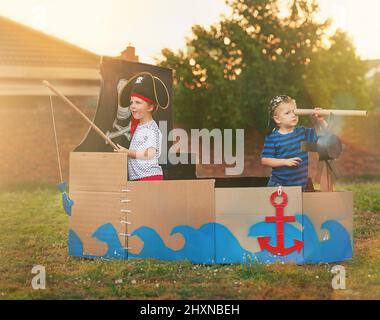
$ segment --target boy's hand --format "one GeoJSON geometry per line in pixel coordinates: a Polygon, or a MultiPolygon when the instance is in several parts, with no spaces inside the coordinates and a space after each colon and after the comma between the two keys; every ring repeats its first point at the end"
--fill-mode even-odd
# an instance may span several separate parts
{"type": "MultiPolygon", "coordinates": [[[[314,117],[314,121],[316,121],[320,127],[324,128],[323,129],[327,128],[327,123],[324,119],[324,117],[319,115],[315,112],[313,116],[311,117],[314,117]]],[[[315,111],[322,110],[322,108],[314,108],[315,111]]]]}
{"type": "MultiPolygon", "coordinates": [[[[324,120],[323,116],[318,115],[316,111],[313,116],[314,116],[316,120],[320,121],[324,120]]],[[[314,111],[322,110],[322,108],[320,108],[316,107],[315,109],[314,107],[314,111]]]]}
{"type": "Polygon", "coordinates": [[[115,152],[127,152],[128,154],[128,149],[118,144],[117,145],[119,149],[114,149],[115,152]]]}
{"type": "Polygon", "coordinates": [[[291,167],[296,166],[298,166],[302,160],[301,158],[297,157],[294,158],[284,159],[284,165],[287,166],[291,167]]]}

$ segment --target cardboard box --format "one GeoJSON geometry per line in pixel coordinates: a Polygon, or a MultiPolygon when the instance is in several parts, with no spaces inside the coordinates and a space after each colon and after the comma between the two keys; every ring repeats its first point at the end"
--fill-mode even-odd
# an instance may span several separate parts
{"type": "Polygon", "coordinates": [[[129,258],[155,258],[165,260],[171,260],[188,259],[198,263],[213,263],[215,259],[214,226],[211,224],[215,221],[214,180],[204,180],[146,181],[141,182],[135,181],[128,182],[127,187],[131,190],[128,196],[131,201],[128,207],[130,211],[129,215],[130,227],[129,232],[131,236],[129,240],[129,258]]]}
{"type": "MultiPolygon", "coordinates": [[[[255,261],[266,262],[271,262],[279,260],[284,261],[302,261],[302,253],[295,252],[294,254],[283,257],[268,253],[263,253],[258,241],[259,236],[271,236],[270,245],[276,245],[276,224],[271,222],[265,222],[266,217],[272,216],[276,216],[276,208],[271,204],[270,199],[272,194],[277,192],[277,188],[268,187],[262,188],[257,188],[250,187],[246,188],[216,188],[215,192],[216,206],[216,223],[222,225],[216,232],[217,236],[216,247],[216,261],[220,263],[230,263],[255,261]],[[230,232],[229,236],[224,235],[230,232]]],[[[286,192],[288,203],[284,208],[284,216],[302,215],[302,194],[300,186],[283,188],[283,192],[286,192]]],[[[293,239],[302,240],[302,225],[298,222],[292,222],[284,226],[286,233],[285,246],[293,246],[293,239]]]]}
{"type": "Polygon", "coordinates": [[[98,153],[72,152],[70,155],[70,170],[69,185],[70,191],[69,196],[74,202],[70,218],[69,249],[69,255],[89,257],[118,257],[122,259],[126,258],[126,252],[123,248],[128,246],[124,235],[127,231],[127,224],[120,223],[121,219],[121,211],[126,206],[122,201],[125,197],[125,192],[123,192],[127,187],[127,158],[125,154],[119,153],[98,153]]]}
{"type": "Polygon", "coordinates": [[[214,228],[212,224],[215,220],[214,179],[202,180],[142,181],[127,181],[127,158],[125,154],[119,153],[81,153],[71,152],[70,157],[70,197],[74,202],[70,219],[69,252],[71,256],[94,258],[143,258],[147,257],[167,260],[188,259],[201,263],[213,263],[215,259],[214,228]]]}
{"type": "Polygon", "coordinates": [[[300,187],[283,187],[281,196],[278,196],[278,189],[268,187],[214,188],[214,179],[153,181],[127,181],[127,156],[121,153],[89,153],[73,152],[70,156],[70,197],[74,202],[70,219],[69,246],[69,255],[78,257],[122,259],[153,258],[164,260],[180,260],[187,259],[197,263],[229,263],[291,261],[301,264],[340,261],[352,258],[352,192],[323,192],[303,193],[300,187]],[[286,196],[288,202],[280,209],[278,203],[284,200],[286,196]]]}
{"type": "Polygon", "coordinates": [[[305,245],[304,256],[305,263],[331,262],[341,261],[352,258],[353,252],[353,196],[352,192],[345,192],[321,192],[303,193],[304,236],[305,245]]]}

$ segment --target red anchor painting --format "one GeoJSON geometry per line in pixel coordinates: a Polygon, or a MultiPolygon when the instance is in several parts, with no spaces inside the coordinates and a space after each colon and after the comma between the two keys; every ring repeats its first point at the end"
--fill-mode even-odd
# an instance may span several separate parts
{"type": "Polygon", "coordinates": [[[265,249],[270,252],[277,255],[281,256],[285,256],[295,251],[300,252],[303,247],[304,242],[296,239],[294,239],[294,245],[288,248],[285,248],[284,241],[284,224],[288,222],[295,222],[296,220],[294,216],[284,216],[284,208],[288,202],[288,198],[286,193],[280,189],[272,194],[270,200],[272,205],[276,208],[276,215],[267,217],[265,219],[266,222],[276,222],[276,237],[277,241],[276,246],[271,246],[269,243],[271,237],[267,236],[258,237],[258,240],[261,250],[265,249]],[[282,198],[282,203],[276,203],[276,197],[282,198]]]}

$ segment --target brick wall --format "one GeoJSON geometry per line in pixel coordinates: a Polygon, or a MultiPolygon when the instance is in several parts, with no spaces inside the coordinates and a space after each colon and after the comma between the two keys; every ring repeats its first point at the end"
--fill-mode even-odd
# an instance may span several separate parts
{"type": "MultiPolygon", "coordinates": [[[[39,182],[58,183],[60,179],[57,159],[49,97],[2,98],[0,98],[0,185],[16,184],[20,182],[39,182]]],[[[53,102],[59,146],[60,156],[64,179],[68,180],[69,152],[78,145],[85,135],[89,127],[74,110],[54,97],[53,102]]],[[[95,108],[87,106],[92,102],[85,99],[72,100],[83,112],[92,119],[95,113],[95,108]]]]}

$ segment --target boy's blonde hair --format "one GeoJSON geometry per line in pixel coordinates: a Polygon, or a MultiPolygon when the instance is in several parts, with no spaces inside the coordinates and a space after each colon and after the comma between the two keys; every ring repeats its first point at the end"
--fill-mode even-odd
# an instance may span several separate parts
{"type": "Polygon", "coordinates": [[[284,95],[279,95],[273,98],[272,98],[269,104],[269,111],[271,115],[272,117],[273,115],[275,110],[281,103],[285,103],[294,102],[295,104],[295,99],[291,98],[290,96],[284,95]]]}
{"type": "Polygon", "coordinates": [[[268,110],[268,134],[270,134],[277,126],[275,122],[273,120],[273,116],[276,109],[281,103],[285,103],[294,102],[295,104],[295,99],[294,99],[287,95],[277,95],[270,100],[268,110]]]}

